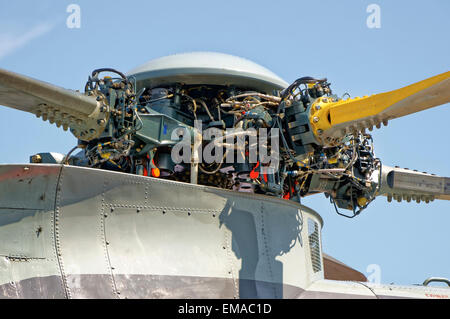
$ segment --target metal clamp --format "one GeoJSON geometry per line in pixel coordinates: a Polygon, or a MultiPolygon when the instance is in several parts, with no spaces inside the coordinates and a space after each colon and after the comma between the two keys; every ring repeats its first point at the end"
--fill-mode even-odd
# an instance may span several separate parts
{"type": "Polygon", "coordinates": [[[423,282],[423,286],[429,286],[427,285],[431,282],[443,282],[447,284],[450,288],[450,280],[446,278],[440,277],[430,277],[423,282]]]}

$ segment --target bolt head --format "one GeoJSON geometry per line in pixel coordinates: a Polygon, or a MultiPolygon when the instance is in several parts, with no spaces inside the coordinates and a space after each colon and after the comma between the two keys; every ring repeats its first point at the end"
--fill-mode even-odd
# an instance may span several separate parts
{"type": "Polygon", "coordinates": [[[34,155],[33,155],[31,159],[31,162],[34,163],[42,163],[42,157],[38,154],[34,155]]]}

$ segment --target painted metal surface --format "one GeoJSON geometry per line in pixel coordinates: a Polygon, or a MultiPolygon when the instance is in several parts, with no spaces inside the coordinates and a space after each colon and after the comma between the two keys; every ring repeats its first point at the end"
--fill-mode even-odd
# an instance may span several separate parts
{"type": "Polygon", "coordinates": [[[400,201],[405,200],[409,202],[412,200],[419,203],[422,201],[428,202],[435,199],[450,200],[450,178],[438,176],[424,172],[419,172],[416,170],[411,170],[398,167],[391,167],[384,165],[381,172],[381,181],[379,193],[387,196],[390,202],[392,199],[400,201]]]}
{"type": "Polygon", "coordinates": [[[321,229],[322,219],[313,210],[289,201],[263,196],[95,169],[50,164],[0,165],[0,297],[5,298],[317,298],[352,298],[449,296],[449,288],[373,286],[366,284],[323,280],[323,271],[313,272],[307,221],[314,221],[321,229]]]}
{"type": "Polygon", "coordinates": [[[246,87],[268,93],[272,93],[272,90],[277,90],[286,88],[289,84],[269,70],[249,60],[227,54],[214,52],[193,52],[189,53],[176,54],[155,59],[135,68],[127,73],[127,76],[135,76],[139,87],[151,88],[157,86],[176,83],[191,84],[226,85],[230,85],[246,87]]]}
{"type": "Polygon", "coordinates": [[[351,98],[344,100],[335,100],[327,98],[321,98],[316,100],[311,107],[311,114],[310,119],[316,138],[321,141],[325,145],[331,145],[335,143],[335,139],[341,139],[349,132],[367,129],[371,130],[375,127],[379,128],[381,124],[387,125],[388,121],[450,102],[450,70],[443,73],[399,89],[369,96],[351,98]]]}
{"type": "Polygon", "coordinates": [[[102,111],[102,107],[107,111],[107,106],[99,99],[93,96],[89,96],[75,91],[66,89],[38,80],[6,70],[0,69],[0,104],[9,107],[34,114],[51,124],[55,123],[57,127],[61,127],[65,130],[71,129],[71,131],[76,137],[84,140],[98,137],[104,129],[109,116],[108,112],[102,111]]]}

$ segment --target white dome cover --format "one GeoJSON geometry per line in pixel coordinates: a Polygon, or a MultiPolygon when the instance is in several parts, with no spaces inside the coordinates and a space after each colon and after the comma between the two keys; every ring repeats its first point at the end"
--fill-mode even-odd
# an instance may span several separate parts
{"type": "Polygon", "coordinates": [[[148,62],[130,71],[127,75],[136,77],[139,87],[154,87],[160,85],[177,83],[194,84],[229,85],[241,86],[268,92],[275,89],[282,89],[288,86],[286,82],[269,70],[249,60],[231,55],[222,53],[212,52],[194,52],[188,53],[176,54],[155,59],[148,62]]]}

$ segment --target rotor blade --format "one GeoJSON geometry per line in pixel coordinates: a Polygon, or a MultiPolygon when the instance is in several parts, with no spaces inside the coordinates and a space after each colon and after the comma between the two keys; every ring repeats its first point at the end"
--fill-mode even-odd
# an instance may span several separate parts
{"type": "Polygon", "coordinates": [[[407,115],[450,102],[450,71],[438,75],[397,90],[378,94],[333,102],[330,98],[321,98],[315,101],[311,109],[311,121],[316,137],[326,145],[331,144],[345,135],[350,132],[357,132],[366,129],[372,130],[373,126],[380,127],[382,122],[385,126],[389,120],[407,115]]]}
{"type": "Polygon", "coordinates": [[[78,92],[69,90],[41,81],[12,72],[6,70],[0,69],[0,104],[9,107],[34,114],[38,117],[42,117],[45,122],[48,119],[51,124],[55,122],[58,127],[62,126],[66,130],[70,127],[73,134],[78,138],[84,140],[89,140],[98,136],[103,130],[108,112],[101,108],[102,103],[97,101],[95,97],[91,96],[86,96],[78,92]]]}
{"type": "Polygon", "coordinates": [[[432,201],[435,199],[450,200],[450,177],[441,177],[423,172],[395,167],[383,166],[381,173],[381,183],[379,191],[377,195],[383,195],[388,197],[388,201],[395,200],[400,201],[404,200],[409,201],[414,200],[418,202],[423,201],[427,202],[432,201]]]}

